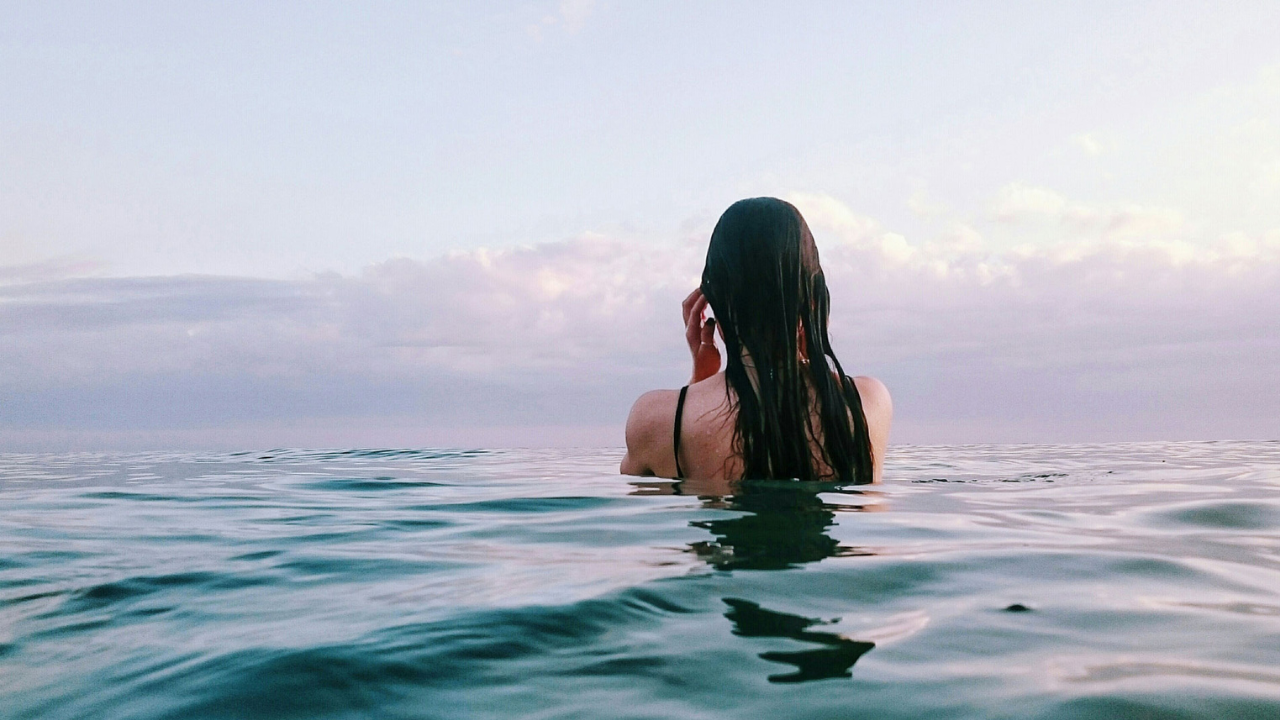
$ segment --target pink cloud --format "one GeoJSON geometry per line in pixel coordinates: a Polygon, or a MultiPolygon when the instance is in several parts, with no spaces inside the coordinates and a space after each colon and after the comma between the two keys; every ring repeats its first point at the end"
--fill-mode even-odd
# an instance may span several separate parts
{"type": "MultiPolygon", "coordinates": [[[[0,289],[0,391],[13,400],[0,409],[0,433],[26,442],[51,432],[101,432],[104,426],[177,427],[188,435],[253,422],[264,428],[330,427],[295,439],[342,437],[342,427],[473,428],[468,437],[483,438],[485,423],[504,429],[493,441],[510,442],[513,427],[528,427],[530,442],[538,442],[538,426],[594,428],[581,437],[609,437],[637,393],[654,385],[679,386],[686,376],[678,303],[698,281],[705,241],[649,243],[591,236],[522,248],[454,253],[423,262],[395,258],[353,275],[326,274],[292,282],[209,277],[103,278],[11,273],[0,289]]],[[[1209,244],[1168,238],[1159,226],[1121,238],[1095,237],[994,252],[972,226],[953,226],[928,242],[914,244],[833,202],[809,210],[832,291],[834,340],[847,368],[885,378],[898,399],[900,441],[1130,439],[1152,437],[1273,437],[1280,434],[1280,385],[1272,371],[1280,362],[1280,244],[1275,237],[1226,236],[1209,244]]]]}

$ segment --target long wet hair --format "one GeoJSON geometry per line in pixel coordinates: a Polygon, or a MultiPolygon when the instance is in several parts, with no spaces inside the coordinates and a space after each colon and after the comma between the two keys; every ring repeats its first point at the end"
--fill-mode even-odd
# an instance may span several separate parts
{"type": "Polygon", "coordinates": [[[797,208],[776,198],[754,198],[736,202],[723,213],[712,234],[700,286],[722,330],[727,356],[726,370],[728,402],[738,408],[732,447],[743,461],[743,478],[820,480],[859,485],[872,482],[872,457],[868,429],[859,394],[832,350],[828,332],[830,298],[812,234],[797,208]],[[801,334],[808,359],[801,359],[801,334]]]}

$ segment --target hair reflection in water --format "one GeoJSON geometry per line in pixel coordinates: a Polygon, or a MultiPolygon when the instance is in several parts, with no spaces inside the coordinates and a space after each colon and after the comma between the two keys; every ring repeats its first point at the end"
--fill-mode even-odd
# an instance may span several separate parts
{"type": "MultiPolygon", "coordinates": [[[[690,549],[719,570],[779,570],[823,560],[828,557],[872,554],[865,550],[841,545],[825,531],[835,524],[834,506],[828,506],[813,489],[745,485],[723,503],[712,500],[706,504],[748,513],[742,517],[696,522],[692,525],[711,531],[717,540],[692,543],[690,549]]],[[[837,506],[844,510],[863,510],[863,505],[837,506]]]]}
{"type": "MultiPolygon", "coordinates": [[[[747,513],[739,517],[693,522],[694,526],[708,530],[716,539],[692,543],[689,550],[719,570],[783,570],[835,556],[873,555],[869,549],[844,546],[826,533],[835,523],[835,511],[856,512],[883,508],[875,501],[873,491],[841,491],[869,501],[843,505],[824,502],[819,493],[838,489],[831,485],[780,481],[745,482],[714,495],[688,482],[635,482],[636,494],[698,494],[705,507],[747,513]]],[[[850,669],[862,655],[874,648],[875,644],[811,629],[824,621],[765,609],[750,600],[724,598],[730,609],[724,614],[733,624],[733,634],[745,637],[780,637],[823,646],[795,652],[761,652],[761,659],[796,666],[795,672],[768,676],[771,682],[785,683],[851,676],[850,669]]]]}
{"type": "Polygon", "coordinates": [[[733,634],[746,637],[783,637],[826,646],[821,648],[802,651],[762,653],[758,656],[767,661],[795,665],[796,672],[768,676],[771,682],[784,683],[852,676],[850,669],[861,656],[875,647],[874,643],[849,639],[835,633],[814,632],[807,629],[823,621],[764,609],[754,602],[727,597],[723,601],[731,607],[725,615],[734,625],[733,634]]]}

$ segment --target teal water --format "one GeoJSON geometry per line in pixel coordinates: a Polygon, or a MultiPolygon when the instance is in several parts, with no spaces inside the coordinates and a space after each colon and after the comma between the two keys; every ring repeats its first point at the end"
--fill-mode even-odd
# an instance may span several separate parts
{"type": "Polygon", "coordinates": [[[618,477],[619,451],[288,451],[230,454],[0,455],[0,718],[1280,718],[1280,443],[1240,442],[1054,446],[895,447],[877,489],[762,483],[729,489],[618,477]]]}

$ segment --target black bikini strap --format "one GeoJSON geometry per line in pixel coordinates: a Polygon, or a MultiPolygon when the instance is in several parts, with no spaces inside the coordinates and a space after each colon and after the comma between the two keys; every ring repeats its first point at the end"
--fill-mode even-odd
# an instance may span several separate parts
{"type": "Polygon", "coordinates": [[[680,391],[675,414],[674,431],[674,450],[676,469],[676,479],[681,479],[683,475],[680,464],[679,455],[681,435],[682,414],[688,388],[687,384],[680,391]]]}

